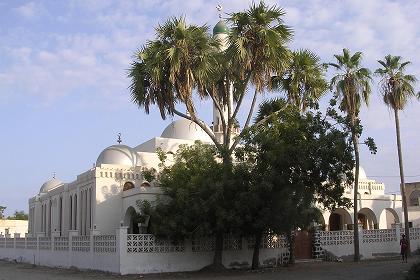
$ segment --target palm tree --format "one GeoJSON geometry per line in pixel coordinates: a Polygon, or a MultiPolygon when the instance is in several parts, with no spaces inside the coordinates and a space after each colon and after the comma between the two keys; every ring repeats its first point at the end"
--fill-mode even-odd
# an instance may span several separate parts
{"type": "Polygon", "coordinates": [[[391,109],[394,111],[396,131],[399,166],[401,183],[400,185],[402,200],[404,215],[405,234],[408,242],[408,252],[410,252],[410,244],[407,205],[407,202],[405,192],[405,186],[402,151],[401,146],[400,134],[399,115],[398,111],[403,110],[407,102],[411,97],[416,96],[413,86],[416,81],[416,79],[414,75],[405,74],[405,67],[411,63],[410,61],[402,62],[401,56],[395,56],[387,55],[384,60],[378,60],[379,64],[383,67],[378,69],[374,72],[381,77],[380,86],[380,90],[383,96],[384,103],[391,109]]]}
{"type": "Polygon", "coordinates": [[[288,103],[297,107],[301,112],[305,112],[310,105],[319,100],[329,87],[324,77],[326,68],[321,64],[318,56],[309,50],[300,50],[292,53],[292,61],[283,76],[273,77],[273,87],[280,89],[285,91],[288,103]]]}
{"type": "MultiPolygon", "coordinates": [[[[228,32],[227,49],[223,51],[219,40],[215,40],[209,35],[207,26],[187,25],[184,18],[172,18],[156,28],[156,38],[142,47],[136,56],[136,60],[132,64],[129,74],[131,81],[130,90],[133,102],[148,114],[152,105],[157,105],[163,119],[170,115],[176,115],[190,120],[200,126],[210,137],[216,146],[226,166],[231,165],[232,153],[244,134],[242,133],[231,143],[231,136],[243,100],[252,84],[255,88],[252,104],[247,112],[247,117],[243,129],[248,127],[253,113],[258,93],[271,89],[271,75],[280,75],[288,65],[290,53],[286,46],[292,35],[289,27],[283,23],[284,11],[275,6],[269,7],[263,3],[251,5],[249,9],[242,12],[230,14],[228,20],[231,24],[232,29],[228,32]],[[223,131],[223,140],[218,142],[213,132],[200,118],[194,106],[195,92],[201,99],[210,98],[220,114],[223,131]],[[185,105],[188,115],[177,109],[177,105],[185,105]]],[[[223,242],[222,227],[216,235],[215,265],[221,264],[223,242]]]]}
{"type": "Polygon", "coordinates": [[[359,160],[359,137],[361,132],[360,125],[359,113],[362,102],[368,105],[368,100],[371,90],[370,86],[371,76],[370,71],[366,68],[361,67],[362,52],[360,52],[350,55],[349,49],[343,49],[343,55],[333,55],[336,59],[336,63],[328,63],[339,73],[331,79],[331,85],[335,91],[335,95],[340,101],[340,109],[346,113],[352,137],[355,159],[354,197],[354,214],[353,218],[354,232],[354,259],[356,262],[360,260],[359,251],[358,213],[358,207],[357,203],[358,193],[359,169],[360,164],[359,160]]]}

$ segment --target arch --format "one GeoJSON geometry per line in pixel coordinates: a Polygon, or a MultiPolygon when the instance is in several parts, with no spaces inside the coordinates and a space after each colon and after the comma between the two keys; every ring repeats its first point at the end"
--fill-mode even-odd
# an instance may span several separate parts
{"type": "Polygon", "coordinates": [[[363,229],[375,229],[379,228],[378,222],[376,216],[373,211],[369,208],[361,208],[358,213],[358,221],[359,225],[361,225],[363,229]]]}
{"type": "Polygon", "coordinates": [[[133,189],[135,187],[133,183],[129,181],[127,182],[125,182],[123,186],[123,191],[130,190],[128,189],[133,189]]]}
{"type": "Polygon", "coordinates": [[[128,228],[128,233],[131,234],[139,234],[139,229],[137,221],[137,215],[138,215],[134,207],[130,206],[129,206],[126,211],[124,217],[124,226],[127,226],[128,228]]]}
{"type": "Polygon", "coordinates": [[[420,190],[416,190],[412,192],[409,197],[409,206],[419,206],[420,202],[419,200],[420,196],[420,190]]]}
{"type": "Polygon", "coordinates": [[[329,231],[347,230],[352,223],[351,215],[350,215],[348,211],[342,208],[338,208],[331,212],[328,222],[328,227],[329,231]]]}
{"type": "Polygon", "coordinates": [[[379,222],[379,228],[382,229],[389,229],[393,228],[393,225],[397,223],[400,223],[400,221],[399,217],[397,213],[394,209],[390,208],[387,208],[383,209],[380,215],[379,222]]]}

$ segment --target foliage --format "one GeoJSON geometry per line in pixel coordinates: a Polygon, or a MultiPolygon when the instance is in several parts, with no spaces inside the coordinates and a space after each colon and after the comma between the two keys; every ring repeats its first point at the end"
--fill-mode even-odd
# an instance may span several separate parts
{"type": "Polygon", "coordinates": [[[354,165],[349,133],[338,129],[332,124],[319,112],[308,112],[302,115],[297,107],[287,106],[284,100],[279,99],[264,103],[256,120],[266,118],[264,123],[256,128],[249,130],[236,153],[237,159],[237,164],[234,169],[238,181],[243,180],[241,185],[245,186],[232,203],[238,213],[237,226],[246,234],[259,235],[263,232],[289,233],[298,227],[305,228],[318,215],[312,207],[316,205],[331,209],[341,206],[347,207],[351,205],[349,200],[342,197],[344,190],[344,183],[348,184],[352,183],[352,170],[354,165]],[[265,107],[274,108],[275,114],[267,115],[269,111],[265,107]],[[283,108],[282,112],[276,109],[283,108]]]}
{"type": "Polygon", "coordinates": [[[0,219],[3,219],[4,217],[4,212],[7,207],[3,206],[0,206],[0,219]]]}
{"type": "Polygon", "coordinates": [[[12,220],[28,220],[28,214],[26,214],[23,210],[21,211],[15,210],[14,214],[13,215],[8,217],[7,219],[12,220]]]}
{"type": "Polygon", "coordinates": [[[415,75],[405,74],[405,68],[412,63],[408,61],[402,62],[400,56],[395,56],[387,55],[384,60],[378,60],[378,63],[381,64],[382,68],[378,68],[375,72],[381,79],[380,84],[380,88],[385,104],[394,110],[403,110],[409,98],[416,96],[413,85],[417,80],[415,75]]]}
{"type": "Polygon", "coordinates": [[[309,50],[301,50],[292,52],[292,59],[290,65],[282,76],[276,76],[272,78],[273,86],[282,90],[285,92],[287,98],[287,102],[295,106],[304,112],[310,107],[312,107],[326,92],[328,88],[328,84],[324,77],[326,68],[325,65],[321,64],[318,56],[309,50]]]}
{"type": "Polygon", "coordinates": [[[157,171],[153,168],[142,168],[141,173],[143,177],[146,181],[151,182],[155,180],[157,176],[157,171]]]}
{"type": "Polygon", "coordinates": [[[174,164],[163,169],[160,176],[159,185],[164,190],[164,196],[159,197],[155,207],[150,207],[147,210],[142,204],[141,209],[152,217],[152,232],[157,235],[171,238],[172,239],[180,239],[194,235],[213,235],[216,231],[225,230],[225,215],[223,189],[221,174],[223,174],[223,167],[219,159],[218,161],[215,147],[197,141],[194,146],[181,145],[174,157],[174,164]]]}

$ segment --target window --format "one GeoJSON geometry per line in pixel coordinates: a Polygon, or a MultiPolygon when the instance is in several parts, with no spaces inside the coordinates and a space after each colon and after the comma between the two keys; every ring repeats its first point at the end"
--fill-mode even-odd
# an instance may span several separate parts
{"type": "Polygon", "coordinates": [[[128,189],[133,189],[135,187],[133,183],[131,182],[126,182],[123,187],[123,191],[130,190],[128,189]]]}

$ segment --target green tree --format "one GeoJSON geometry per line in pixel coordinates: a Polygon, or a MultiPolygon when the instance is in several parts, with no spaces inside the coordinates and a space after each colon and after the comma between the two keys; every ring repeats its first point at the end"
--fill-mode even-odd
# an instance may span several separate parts
{"type": "Polygon", "coordinates": [[[354,194],[354,215],[353,219],[354,229],[354,259],[356,262],[360,260],[359,251],[358,213],[357,201],[360,159],[359,152],[359,139],[361,132],[360,120],[359,116],[360,108],[362,103],[368,104],[368,101],[371,90],[370,86],[371,78],[371,72],[366,68],[361,67],[362,53],[360,52],[351,55],[348,49],[343,49],[343,55],[333,55],[336,59],[336,63],[329,63],[338,73],[331,79],[331,86],[335,92],[335,96],[340,102],[340,109],[345,112],[351,133],[355,159],[354,194]]]}
{"type": "MultiPolygon", "coordinates": [[[[202,128],[213,141],[222,158],[224,165],[223,179],[226,186],[231,170],[232,153],[242,137],[242,133],[232,141],[233,130],[236,126],[238,113],[251,86],[255,89],[243,128],[248,128],[254,109],[258,94],[271,89],[271,75],[280,76],[287,66],[290,54],[286,46],[291,37],[291,29],[283,23],[284,11],[276,6],[269,7],[262,2],[258,4],[252,4],[247,11],[229,14],[228,20],[232,28],[228,32],[226,42],[210,37],[207,26],[187,25],[184,18],[172,18],[156,28],[156,38],[142,47],[129,72],[131,80],[130,92],[134,102],[148,114],[152,105],[157,105],[163,119],[174,114],[192,121],[202,128]],[[194,100],[210,99],[219,113],[222,134],[221,141],[217,140],[214,132],[202,120],[195,108],[194,100]],[[187,114],[182,113],[181,105],[185,106],[187,114]]],[[[217,232],[214,264],[221,265],[222,258],[223,232],[217,232]]],[[[221,20],[220,25],[227,29],[225,23],[221,20]]]]}
{"type": "Polygon", "coordinates": [[[0,219],[3,219],[4,217],[4,212],[7,207],[3,206],[0,206],[0,219]]]}
{"type": "Polygon", "coordinates": [[[225,213],[227,208],[222,203],[226,200],[222,197],[224,194],[222,180],[223,167],[219,159],[217,161],[217,151],[214,146],[197,142],[193,146],[181,145],[174,157],[174,165],[163,167],[159,179],[159,185],[163,190],[163,196],[159,197],[155,207],[149,208],[143,206],[143,212],[151,216],[152,232],[158,236],[166,237],[175,240],[181,240],[185,238],[190,238],[194,236],[213,236],[220,231],[224,232],[226,224],[224,220],[228,217],[225,213]]]}
{"type": "Polygon", "coordinates": [[[317,102],[326,92],[328,88],[328,84],[324,78],[326,69],[324,65],[321,64],[318,56],[309,50],[301,50],[292,52],[292,59],[290,65],[285,72],[283,76],[277,77],[273,77],[273,86],[284,91],[286,95],[288,103],[293,105],[300,109],[301,112],[305,112],[310,105],[317,102]]]}
{"type": "Polygon", "coordinates": [[[258,268],[259,251],[262,235],[269,232],[287,235],[290,242],[291,263],[294,261],[292,231],[299,227],[304,228],[315,216],[314,205],[331,209],[341,206],[349,206],[350,201],[342,196],[344,189],[344,183],[350,183],[352,178],[352,170],[354,163],[349,133],[345,131],[340,131],[319,112],[308,112],[302,115],[299,108],[293,106],[285,107],[285,100],[274,100],[261,105],[256,121],[267,118],[264,123],[253,129],[249,130],[241,145],[236,151],[238,163],[235,169],[237,181],[244,180],[238,184],[247,186],[238,192],[238,197],[233,203],[238,213],[238,221],[243,223],[242,227],[245,234],[252,234],[255,238],[252,268],[258,268]],[[273,116],[272,111],[279,113],[273,116]],[[284,108],[278,112],[277,108],[284,108]]]}
{"type": "Polygon", "coordinates": [[[13,215],[8,217],[7,219],[12,220],[28,220],[28,214],[26,214],[23,210],[21,211],[15,210],[14,214],[13,215]]]}
{"type": "Polygon", "coordinates": [[[411,62],[407,61],[403,62],[401,56],[395,56],[387,55],[384,60],[377,61],[383,66],[374,72],[381,77],[380,88],[383,98],[385,104],[394,111],[398,155],[401,184],[400,185],[402,200],[404,214],[405,234],[407,238],[409,251],[410,253],[410,245],[409,230],[407,210],[407,202],[405,192],[405,183],[404,176],[403,159],[400,135],[399,110],[403,110],[408,100],[412,97],[416,96],[414,85],[417,79],[414,75],[406,74],[405,72],[406,68],[411,62]]]}

